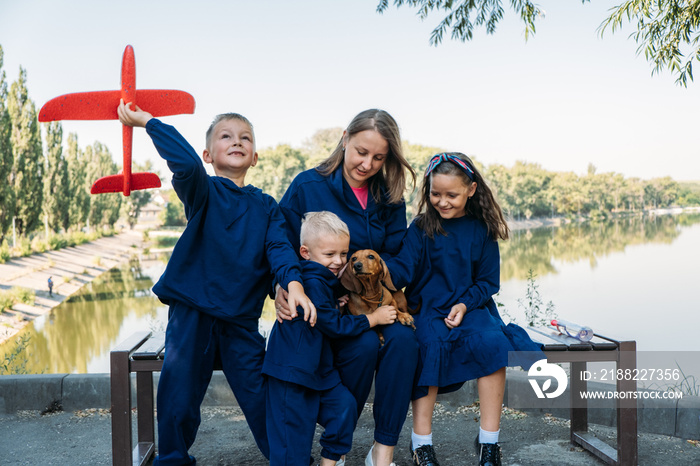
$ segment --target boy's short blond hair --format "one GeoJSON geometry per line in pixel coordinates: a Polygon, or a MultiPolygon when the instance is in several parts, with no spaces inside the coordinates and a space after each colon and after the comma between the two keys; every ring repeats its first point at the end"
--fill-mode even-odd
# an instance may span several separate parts
{"type": "Polygon", "coordinates": [[[255,135],[253,126],[251,122],[244,116],[240,114],[236,113],[224,113],[216,116],[210,125],[206,132],[206,147],[208,151],[210,148],[211,138],[214,130],[217,124],[223,121],[234,120],[238,120],[248,125],[253,136],[253,144],[255,147],[255,135]]]}
{"type": "Polygon", "coordinates": [[[346,223],[341,220],[337,215],[329,211],[319,211],[317,212],[309,212],[304,215],[300,231],[300,244],[308,247],[313,242],[322,236],[332,235],[337,237],[340,236],[350,236],[349,229],[346,223]]]}

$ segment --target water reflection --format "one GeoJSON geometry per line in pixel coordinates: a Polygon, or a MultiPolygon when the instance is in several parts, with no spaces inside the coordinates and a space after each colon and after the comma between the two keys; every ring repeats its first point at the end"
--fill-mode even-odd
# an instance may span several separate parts
{"type": "Polygon", "coordinates": [[[591,268],[595,268],[599,259],[615,252],[619,252],[632,245],[651,243],[661,243],[670,244],[681,234],[681,227],[686,227],[700,222],[700,213],[654,216],[638,216],[617,219],[605,222],[591,222],[572,224],[556,227],[522,231],[514,231],[510,240],[500,243],[501,259],[501,281],[514,279],[525,280],[530,269],[539,277],[559,273],[554,263],[571,263],[587,261],[591,268]]]}
{"type": "MultiPolygon", "coordinates": [[[[544,301],[554,300],[561,315],[587,322],[600,328],[611,327],[616,335],[629,327],[629,309],[633,309],[640,326],[635,326],[632,338],[637,339],[640,349],[657,349],[650,342],[673,340],[673,332],[660,336],[658,326],[643,327],[641,323],[654,321],[644,312],[655,313],[660,308],[669,307],[668,296],[660,296],[659,290],[636,277],[631,290],[625,290],[625,282],[608,276],[620,277],[642,268],[633,253],[624,257],[622,268],[611,272],[603,266],[614,253],[623,251],[630,246],[648,244],[644,249],[652,253],[652,244],[670,244],[693,225],[700,223],[700,213],[689,214],[626,218],[603,223],[588,223],[513,232],[512,239],[501,244],[502,266],[502,300],[513,314],[517,315],[517,300],[525,295],[525,280],[531,268],[541,280],[544,301]],[[581,264],[598,278],[594,284],[576,273],[581,264]],[[640,288],[651,294],[642,296],[639,303],[633,301],[640,288]],[[656,299],[662,299],[662,304],[654,304],[656,299]]],[[[165,269],[168,257],[153,256],[144,261],[134,261],[103,274],[47,315],[28,325],[20,335],[30,337],[26,351],[18,359],[21,363],[26,361],[25,373],[97,373],[109,371],[109,350],[137,330],[163,330],[166,324],[167,308],[149,291],[165,269]]],[[[273,302],[267,299],[261,321],[261,332],[265,332],[274,322],[275,315],[273,302]]],[[[685,260],[697,252],[688,251],[696,245],[675,241],[673,251],[685,260]]],[[[0,347],[0,361],[13,352],[16,345],[15,337],[0,347]]],[[[670,294],[682,301],[673,308],[686,309],[690,298],[680,290],[670,294]]],[[[677,262],[674,267],[681,276],[691,275],[679,267],[683,264],[666,250],[664,256],[677,262]]],[[[659,289],[673,290],[672,284],[666,284],[659,289]]],[[[668,277],[675,282],[679,282],[678,277],[668,277]]],[[[673,349],[687,349],[676,344],[673,349]]],[[[650,259],[642,259],[646,265],[650,259]]]]}
{"type": "MultiPolygon", "coordinates": [[[[154,285],[152,277],[142,273],[141,265],[137,259],[119,268],[114,268],[99,277],[76,294],[51,311],[49,315],[30,324],[21,332],[20,337],[29,337],[29,342],[22,358],[26,365],[26,373],[88,373],[88,362],[105,354],[116,344],[122,327],[125,321],[133,319],[155,319],[157,307],[162,306],[149,289],[154,285]]],[[[0,359],[14,351],[16,338],[0,348],[0,359]]]]}

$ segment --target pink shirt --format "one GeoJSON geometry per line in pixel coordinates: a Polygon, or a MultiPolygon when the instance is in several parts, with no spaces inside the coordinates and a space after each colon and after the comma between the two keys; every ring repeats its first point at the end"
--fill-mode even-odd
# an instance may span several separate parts
{"type": "Polygon", "coordinates": [[[363,209],[367,209],[368,191],[368,187],[366,184],[365,186],[361,188],[357,188],[351,187],[352,190],[363,209]]]}

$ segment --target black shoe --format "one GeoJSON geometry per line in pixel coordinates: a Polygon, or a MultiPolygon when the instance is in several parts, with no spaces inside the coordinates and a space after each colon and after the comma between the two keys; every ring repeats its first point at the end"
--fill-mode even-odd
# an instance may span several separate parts
{"type": "Polygon", "coordinates": [[[501,466],[501,450],[498,443],[488,444],[483,444],[479,443],[479,436],[477,435],[474,443],[476,454],[479,458],[479,466],[501,466]]]}
{"type": "Polygon", "coordinates": [[[423,445],[414,450],[411,448],[411,454],[413,461],[414,466],[440,466],[436,458],[435,451],[432,445],[423,445]]]}

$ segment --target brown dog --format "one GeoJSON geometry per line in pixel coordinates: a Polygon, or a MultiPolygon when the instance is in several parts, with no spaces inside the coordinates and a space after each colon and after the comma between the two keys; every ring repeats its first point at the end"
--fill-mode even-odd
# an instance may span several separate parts
{"type": "MultiPolygon", "coordinates": [[[[415,329],[414,320],[409,312],[413,313],[408,307],[404,293],[393,285],[387,266],[378,253],[370,249],[356,251],[351,257],[345,270],[340,278],[340,282],[350,293],[347,308],[352,315],[369,314],[382,305],[390,305],[395,307],[397,311],[397,320],[404,325],[410,326],[415,329]]],[[[383,335],[379,331],[380,342],[384,342],[383,335]]]]}

